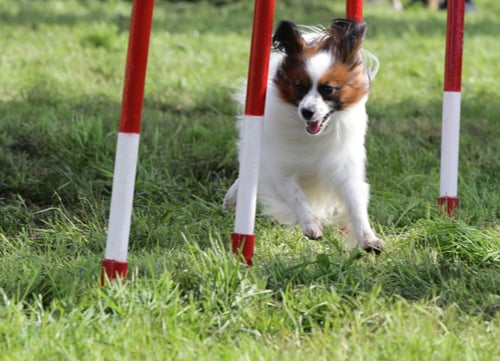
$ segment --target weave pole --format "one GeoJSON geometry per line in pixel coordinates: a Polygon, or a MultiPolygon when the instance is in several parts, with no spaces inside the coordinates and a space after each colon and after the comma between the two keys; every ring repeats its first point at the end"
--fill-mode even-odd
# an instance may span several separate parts
{"type": "Polygon", "coordinates": [[[363,21],[363,0],[346,0],[346,18],[355,22],[359,23],[363,21]]]}
{"type": "Polygon", "coordinates": [[[101,284],[105,283],[106,277],[111,280],[118,277],[122,278],[126,277],[128,267],[127,258],[134,190],[139,144],[141,120],[149,44],[154,4],[154,0],[133,0],[128,48],[126,64],[121,113],[115,160],[108,230],[105,257],[102,263],[101,276],[101,284]]]}
{"type": "Polygon", "coordinates": [[[243,121],[242,136],[240,143],[239,183],[236,203],[234,231],[231,236],[232,242],[232,251],[248,265],[251,266],[254,249],[255,238],[254,231],[260,158],[260,148],[267,86],[275,2],[274,0],[255,0],[247,87],[246,92],[246,101],[243,121]]]}
{"type": "Polygon", "coordinates": [[[441,209],[446,210],[447,214],[451,216],[455,210],[458,210],[459,205],[459,201],[457,193],[458,181],[459,143],[460,124],[461,90],[462,64],[463,48],[464,26],[464,17],[465,5],[463,0],[448,0],[447,11],[447,20],[446,43],[443,101],[442,110],[442,132],[440,182],[440,195],[438,199],[438,203],[441,209]]]}

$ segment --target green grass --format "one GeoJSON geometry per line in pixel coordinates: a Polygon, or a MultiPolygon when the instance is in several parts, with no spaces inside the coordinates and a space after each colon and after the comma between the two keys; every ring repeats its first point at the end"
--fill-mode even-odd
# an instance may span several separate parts
{"type": "MultiPolygon", "coordinates": [[[[237,176],[234,119],[236,108],[229,95],[247,70],[252,8],[250,1],[186,2],[157,2],[151,44],[129,254],[128,282],[100,287],[99,278],[105,243],[131,2],[116,1],[0,1],[0,350],[0,360],[424,360],[500,360],[500,191],[500,129],[497,82],[500,77],[497,25],[500,21],[500,4],[492,0],[477,0],[477,12],[466,14],[459,192],[462,207],[457,218],[439,217],[437,211],[445,15],[416,6],[397,14],[384,2],[364,7],[369,29],[365,47],[379,57],[382,65],[369,101],[368,172],[372,193],[370,211],[375,228],[386,240],[387,250],[378,257],[345,251],[339,231],[330,227],[321,242],[306,241],[298,229],[276,226],[267,218],[257,216],[255,267],[241,266],[228,250],[234,217],[219,208],[226,189],[237,176]]],[[[343,1],[286,1],[277,1],[276,19],[286,18],[299,23],[327,25],[331,18],[344,15],[343,1]]]]}

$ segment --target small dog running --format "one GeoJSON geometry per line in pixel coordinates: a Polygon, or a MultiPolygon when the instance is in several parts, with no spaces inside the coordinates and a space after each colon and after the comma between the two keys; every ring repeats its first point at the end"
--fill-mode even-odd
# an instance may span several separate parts
{"type": "MultiPolygon", "coordinates": [[[[320,239],[323,234],[323,224],[337,223],[350,240],[350,247],[357,245],[368,252],[380,253],[385,243],[376,236],[370,225],[368,212],[369,186],[365,180],[366,151],[364,145],[368,119],[365,107],[372,80],[378,70],[378,59],[361,48],[366,32],[366,24],[336,18],[328,29],[308,27],[301,28],[289,21],[281,21],[273,36],[273,51],[271,55],[261,149],[258,190],[258,199],[263,208],[263,212],[283,224],[292,225],[299,224],[304,235],[311,239],[320,239]]],[[[227,210],[236,206],[238,183],[237,179],[224,197],[223,208],[227,210]]],[[[239,103],[245,105],[244,87],[237,96],[239,103]]],[[[239,117],[238,127],[241,133],[242,117],[239,117]]]]}

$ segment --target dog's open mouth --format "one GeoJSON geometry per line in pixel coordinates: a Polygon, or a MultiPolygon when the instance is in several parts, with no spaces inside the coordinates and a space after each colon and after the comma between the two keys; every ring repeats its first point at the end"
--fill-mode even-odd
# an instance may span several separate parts
{"type": "Polygon", "coordinates": [[[322,118],[318,120],[311,120],[306,122],[306,130],[309,134],[314,135],[319,133],[324,127],[328,119],[333,112],[334,111],[331,111],[328,113],[322,118]]]}
{"type": "Polygon", "coordinates": [[[308,121],[306,124],[306,131],[311,134],[316,134],[321,130],[323,121],[322,120],[318,120],[316,121],[308,121]]]}

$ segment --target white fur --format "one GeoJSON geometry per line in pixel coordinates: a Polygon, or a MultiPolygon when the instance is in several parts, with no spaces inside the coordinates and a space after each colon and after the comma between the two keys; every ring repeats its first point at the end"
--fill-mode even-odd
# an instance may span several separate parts
{"type": "MultiPolygon", "coordinates": [[[[384,243],[377,239],[369,223],[368,214],[369,185],[365,181],[365,151],[364,142],[368,118],[365,110],[366,96],[358,103],[346,110],[334,112],[330,117],[327,125],[317,135],[311,135],[306,132],[304,119],[299,115],[301,107],[314,108],[315,118],[325,116],[328,109],[314,86],[302,100],[298,108],[282,101],[272,80],[284,55],[280,53],[273,53],[271,57],[262,140],[258,192],[258,199],[263,207],[263,212],[281,223],[291,225],[299,224],[306,237],[316,239],[322,236],[322,224],[330,224],[335,220],[355,239],[360,247],[366,249],[381,249],[384,243]]],[[[310,59],[307,69],[313,81],[317,80],[334,60],[329,53],[319,53],[310,59]]],[[[225,209],[232,208],[235,204],[238,185],[237,180],[226,194],[223,205],[225,209]]],[[[238,101],[243,105],[245,100],[244,88],[238,95],[238,101]]],[[[238,128],[241,132],[241,117],[238,128]]]]}

